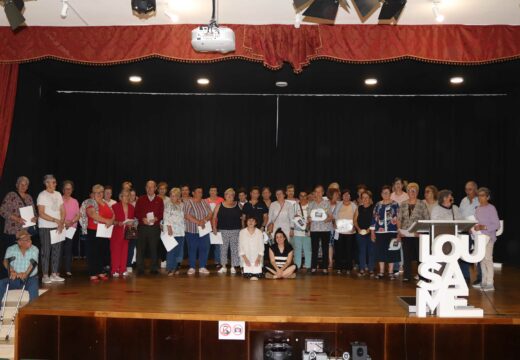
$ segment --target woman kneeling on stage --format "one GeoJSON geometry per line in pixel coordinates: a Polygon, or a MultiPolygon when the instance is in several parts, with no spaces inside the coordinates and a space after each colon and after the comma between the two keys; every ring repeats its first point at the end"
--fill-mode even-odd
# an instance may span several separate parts
{"type": "Polygon", "coordinates": [[[252,280],[257,280],[263,277],[262,268],[264,253],[264,248],[263,233],[256,227],[257,221],[253,215],[248,215],[246,221],[247,227],[241,230],[239,234],[239,253],[243,269],[243,276],[252,280]]]}
{"type": "Polygon", "coordinates": [[[275,233],[275,242],[269,249],[269,255],[270,263],[265,268],[265,276],[269,279],[292,279],[296,277],[297,266],[293,262],[294,252],[293,248],[289,243],[286,234],[279,228],[275,233]]]}

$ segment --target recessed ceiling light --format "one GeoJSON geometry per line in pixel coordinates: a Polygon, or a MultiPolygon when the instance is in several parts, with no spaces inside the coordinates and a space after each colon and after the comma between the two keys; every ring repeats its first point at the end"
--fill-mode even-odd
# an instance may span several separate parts
{"type": "Polygon", "coordinates": [[[143,79],[139,76],[134,75],[129,77],[129,81],[133,83],[140,83],[142,80],[143,79]]]}
{"type": "Polygon", "coordinates": [[[434,0],[434,4],[432,9],[435,17],[435,20],[440,23],[444,21],[445,19],[444,15],[440,12],[440,10],[438,6],[438,2],[435,2],[434,0]]]}
{"type": "Polygon", "coordinates": [[[282,87],[281,88],[289,86],[287,85],[289,84],[285,81],[278,81],[274,84],[278,87],[282,87]]]}
{"type": "Polygon", "coordinates": [[[450,80],[451,83],[454,84],[460,84],[464,82],[464,81],[463,77],[452,77],[450,80]]]}
{"type": "Polygon", "coordinates": [[[199,85],[208,85],[210,83],[209,79],[205,78],[200,78],[196,80],[199,85]]]}
{"type": "Polygon", "coordinates": [[[378,82],[378,80],[374,78],[369,78],[365,80],[365,84],[371,86],[376,85],[378,82]]]}

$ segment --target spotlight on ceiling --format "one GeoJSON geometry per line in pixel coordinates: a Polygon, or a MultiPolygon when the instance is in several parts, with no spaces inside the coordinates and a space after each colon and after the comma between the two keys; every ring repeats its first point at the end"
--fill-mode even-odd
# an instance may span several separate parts
{"type": "Polygon", "coordinates": [[[24,6],[24,0],[4,0],[4,10],[8,21],[10,26],[13,31],[25,23],[25,19],[22,13],[24,6]]]}
{"type": "Polygon", "coordinates": [[[129,77],[129,81],[133,83],[140,83],[142,80],[143,79],[139,76],[135,75],[129,77]]]}
{"type": "Polygon", "coordinates": [[[441,1],[439,0],[433,0],[433,5],[432,10],[435,17],[435,20],[440,23],[441,22],[443,22],[445,18],[443,14],[440,11],[439,5],[441,1]]]}
{"type": "Polygon", "coordinates": [[[275,82],[275,85],[278,87],[283,88],[288,86],[288,82],[284,81],[279,81],[275,82]]]}
{"type": "Polygon", "coordinates": [[[60,13],[61,18],[65,19],[66,17],[67,19],[69,6],[68,0],[62,0],[62,9],[60,13]]]}
{"type": "Polygon", "coordinates": [[[373,86],[377,84],[378,82],[379,81],[375,78],[368,78],[365,80],[365,84],[371,86],[373,86]]]}
{"type": "Polygon", "coordinates": [[[460,84],[464,82],[464,78],[459,76],[457,77],[452,77],[450,80],[451,83],[454,84],[460,84]]]}
{"type": "Polygon", "coordinates": [[[199,85],[208,85],[210,83],[209,79],[205,78],[200,78],[196,80],[199,85]]]}
{"type": "Polygon", "coordinates": [[[131,2],[132,10],[139,14],[148,14],[152,12],[156,11],[156,0],[132,0],[131,2]]]}
{"type": "Polygon", "coordinates": [[[345,3],[344,6],[347,6],[345,0],[293,0],[293,5],[297,12],[306,9],[303,13],[303,16],[331,21],[334,21],[336,17],[340,3],[341,2],[345,3]]]}
{"type": "Polygon", "coordinates": [[[392,24],[396,24],[408,0],[384,0],[378,19],[392,24]]]}
{"type": "Polygon", "coordinates": [[[373,12],[379,8],[380,4],[380,0],[352,0],[352,1],[360,16],[360,17],[364,19],[369,17],[373,12]]]}

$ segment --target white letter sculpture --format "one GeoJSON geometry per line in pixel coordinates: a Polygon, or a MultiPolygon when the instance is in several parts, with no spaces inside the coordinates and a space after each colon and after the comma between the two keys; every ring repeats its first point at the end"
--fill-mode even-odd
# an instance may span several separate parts
{"type": "Polygon", "coordinates": [[[428,310],[440,317],[483,317],[483,309],[475,308],[467,305],[467,299],[463,298],[468,296],[469,290],[458,263],[459,258],[471,263],[477,263],[484,258],[486,245],[489,240],[488,235],[475,235],[475,246],[473,252],[469,254],[469,235],[461,235],[457,236],[448,234],[438,235],[433,241],[430,255],[430,235],[422,234],[419,241],[419,274],[430,282],[420,280],[416,291],[417,317],[426,317],[428,310]],[[444,243],[451,243],[451,251],[448,255],[443,252],[444,243]],[[442,274],[437,273],[442,267],[443,263],[445,264],[442,274]]]}

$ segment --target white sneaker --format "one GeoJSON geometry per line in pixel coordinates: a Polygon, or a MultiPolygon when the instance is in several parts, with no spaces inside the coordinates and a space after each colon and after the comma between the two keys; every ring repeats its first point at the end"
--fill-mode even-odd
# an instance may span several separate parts
{"type": "Polygon", "coordinates": [[[126,271],[127,270],[126,272],[128,273],[132,273],[133,272],[133,268],[131,267],[127,267],[126,271]]]}
{"type": "Polygon", "coordinates": [[[231,266],[230,271],[231,274],[236,274],[236,270],[234,266],[231,266]]]}
{"type": "Polygon", "coordinates": [[[45,284],[50,284],[52,282],[48,275],[44,275],[42,279],[42,283],[45,284]]]}
{"type": "Polygon", "coordinates": [[[123,278],[124,277],[129,276],[129,273],[126,271],[122,273],[123,278]]]}
{"type": "Polygon", "coordinates": [[[200,274],[208,274],[210,273],[209,270],[208,270],[205,268],[200,268],[199,271],[200,274]]]}
{"type": "Polygon", "coordinates": [[[50,277],[50,281],[53,282],[64,282],[65,280],[65,279],[57,275],[51,275],[50,277]]]}
{"type": "Polygon", "coordinates": [[[190,268],[187,272],[187,275],[193,275],[195,274],[195,270],[194,268],[190,268]]]}
{"type": "Polygon", "coordinates": [[[473,282],[472,287],[476,289],[481,289],[483,285],[481,284],[483,283],[474,283],[473,282]]]}
{"type": "Polygon", "coordinates": [[[114,278],[118,278],[120,276],[118,272],[116,272],[112,275],[114,278]]]}
{"type": "Polygon", "coordinates": [[[222,274],[226,274],[227,273],[227,269],[224,265],[219,271],[218,269],[218,273],[222,274]]]}
{"type": "Polygon", "coordinates": [[[167,264],[167,262],[166,261],[162,261],[160,265],[161,268],[166,268],[167,264]]]}
{"type": "Polygon", "coordinates": [[[493,285],[484,285],[486,286],[482,286],[481,291],[486,292],[491,291],[495,291],[495,289],[493,285]]]}

